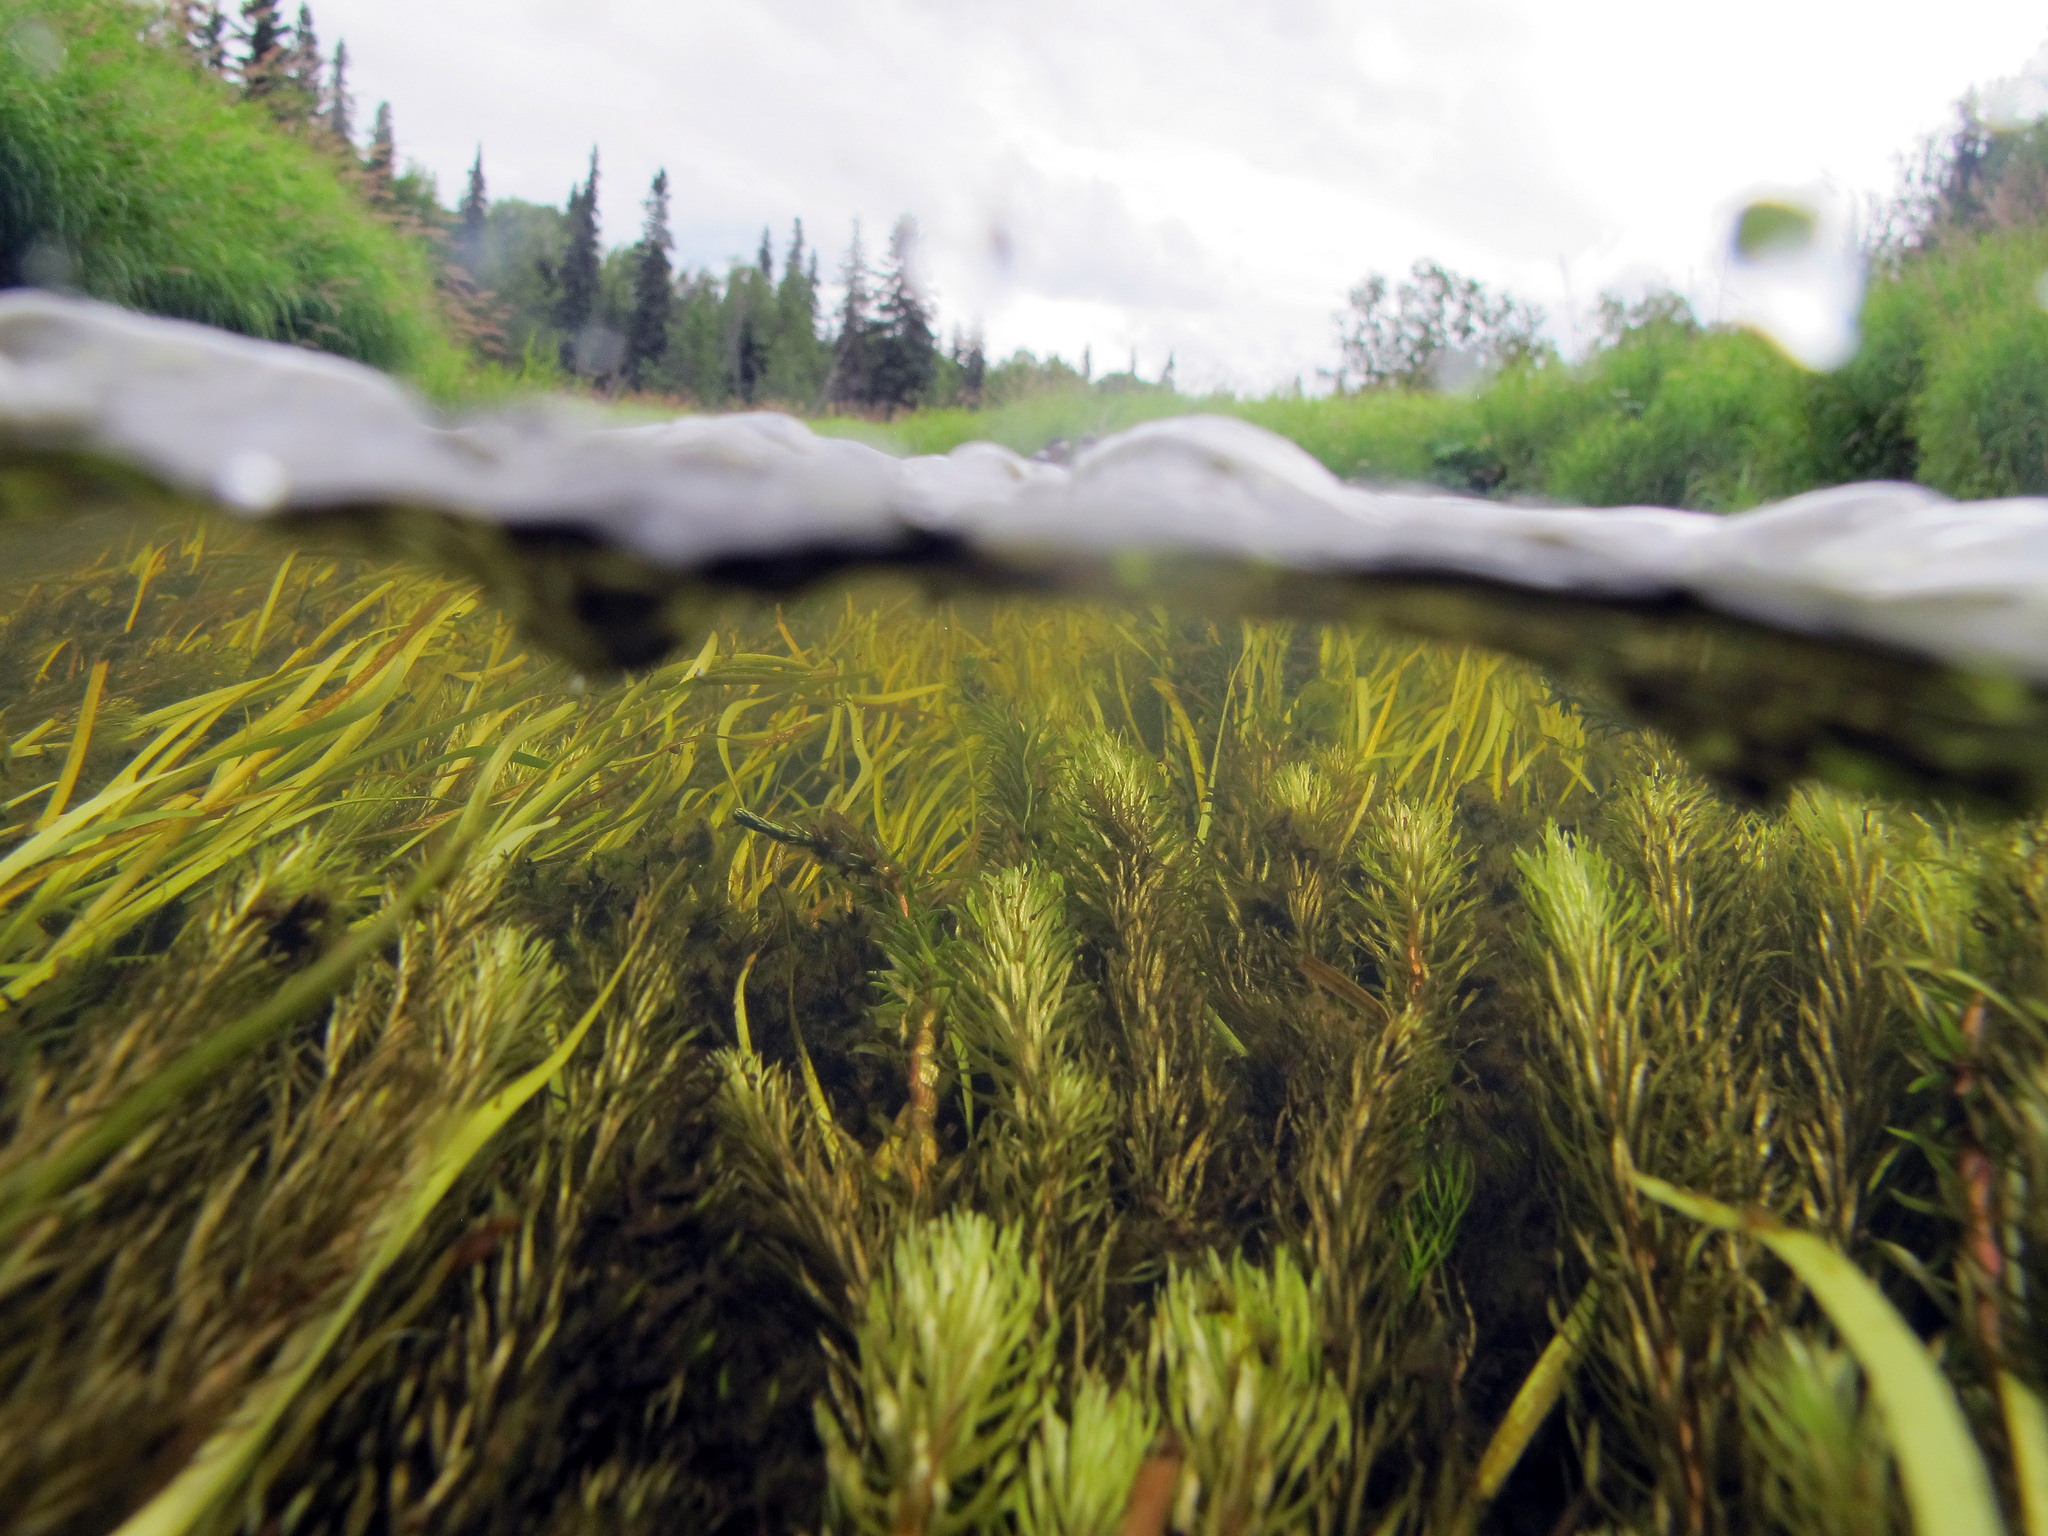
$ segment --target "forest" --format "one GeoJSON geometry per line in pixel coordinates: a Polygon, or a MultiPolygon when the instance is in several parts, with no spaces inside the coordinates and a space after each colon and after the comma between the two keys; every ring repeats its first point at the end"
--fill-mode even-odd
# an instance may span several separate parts
{"type": "MultiPolygon", "coordinates": [[[[585,677],[531,646],[475,586],[155,505],[103,476],[129,521],[52,519],[32,458],[0,441],[0,1532],[34,1536],[452,1536],[808,1532],[893,1536],[1625,1536],[2045,1536],[2048,1520],[2048,820],[1884,795],[1838,763],[1774,799],[1710,777],[1612,700],[1497,653],[1373,628],[1114,604],[949,599],[880,579],[719,614],[680,652],[625,678],[585,677]]],[[[634,241],[606,248],[595,221],[598,151],[558,209],[490,198],[483,153],[454,205],[404,156],[393,108],[361,114],[308,9],[15,0],[0,15],[0,283],[48,286],[369,363],[451,410],[572,392],[620,421],[754,405],[915,452],[987,437],[1040,453],[1167,412],[1226,411],[1284,433],[1350,479],[1729,513],[1810,486],[1881,475],[1975,497],[2048,490],[2048,129],[1990,130],[1966,107],[1871,224],[1861,351],[1824,375],[1661,294],[1608,302],[1590,354],[1560,358],[1531,307],[1428,260],[1337,297],[1331,391],[1237,400],[1027,354],[992,361],[917,288],[913,220],[821,306],[820,257],[791,213],[727,273],[676,271],[659,178],[634,241]]],[[[1677,675],[1719,646],[1768,646],[1788,679],[1820,678],[1809,642],[1726,623],[1651,640],[1677,675]]],[[[1975,673],[1932,678],[1995,713],[2022,684],[1975,673]]]]}

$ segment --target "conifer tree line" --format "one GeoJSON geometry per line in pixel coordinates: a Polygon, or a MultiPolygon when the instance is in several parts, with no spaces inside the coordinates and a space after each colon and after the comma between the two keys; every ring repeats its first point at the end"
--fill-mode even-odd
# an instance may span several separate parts
{"type": "Polygon", "coordinates": [[[765,226],[752,259],[733,259],[724,272],[676,265],[675,194],[666,170],[657,172],[646,194],[638,239],[606,249],[598,214],[602,167],[597,149],[560,207],[490,196],[481,145],[454,206],[443,206],[434,176],[417,165],[402,165],[391,104],[380,101],[363,124],[351,85],[347,42],[325,47],[307,3],[288,19],[283,0],[164,0],[160,39],[249,101],[261,103],[283,127],[332,155],[375,212],[437,253],[444,314],[453,333],[485,359],[524,366],[529,376],[579,382],[607,394],[640,392],[717,410],[759,405],[886,415],[923,405],[973,407],[1037,393],[1092,386],[1099,390],[1173,390],[1171,361],[1155,383],[1139,379],[1135,355],[1129,371],[1096,377],[1086,354],[1079,366],[1024,350],[992,365],[978,331],[954,326],[943,343],[933,299],[917,278],[918,223],[907,213],[893,225],[879,266],[871,261],[859,221],[833,272],[839,292],[827,308],[818,251],[798,217],[781,243],[765,226]]]}
{"type": "Polygon", "coordinates": [[[1094,383],[1100,388],[1172,388],[1170,372],[1155,385],[1114,372],[1097,381],[1090,366],[1020,351],[999,365],[988,362],[979,333],[955,326],[943,342],[933,300],[917,277],[918,224],[910,214],[896,220],[877,266],[859,224],[833,271],[840,293],[827,307],[818,251],[798,217],[781,241],[765,226],[753,259],[736,259],[723,271],[679,268],[674,257],[674,191],[666,170],[657,173],[645,197],[638,239],[607,249],[597,212],[603,165],[597,150],[559,207],[491,196],[480,146],[453,207],[443,207],[434,177],[400,160],[392,105],[380,101],[363,123],[351,85],[347,42],[323,45],[309,4],[288,18],[282,0],[240,0],[239,4],[167,0],[163,40],[246,98],[263,104],[282,125],[336,156],[374,210],[435,248],[442,259],[441,286],[450,327],[484,357],[565,375],[606,393],[640,392],[716,409],[763,405],[887,414],[921,405],[974,405],[1094,383]]]}
{"type": "Polygon", "coordinates": [[[355,98],[349,84],[349,54],[345,41],[338,41],[330,53],[322,46],[310,5],[301,3],[288,23],[279,0],[245,0],[231,13],[218,3],[200,4],[195,0],[169,0],[164,9],[164,41],[252,101],[261,101],[282,125],[340,157],[357,177],[372,204],[384,212],[405,209],[421,224],[440,231],[448,224],[430,176],[398,167],[394,121],[389,102],[378,103],[366,141],[360,143],[355,98]]]}
{"type": "Polygon", "coordinates": [[[330,53],[321,43],[310,6],[302,2],[289,22],[279,0],[242,0],[232,13],[218,3],[169,0],[163,11],[162,40],[247,99],[264,105],[282,126],[333,157],[373,211],[404,233],[425,243],[439,258],[437,281],[444,321],[452,334],[486,360],[508,362],[504,305],[475,279],[483,216],[481,165],[472,173],[469,197],[454,212],[441,207],[434,179],[420,168],[400,165],[391,104],[378,102],[365,140],[360,140],[347,43],[338,40],[330,53]]]}
{"type": "Polygon", "coordinates": [[[896,221],[882,267],[871,267],[858,223],[837,273],[843,295],[827,315],[822,300],[819,255],[798,217],[779,249],[773,230],[764,227],[753,258],[733,261],[725,272],[680,270],[674,261],[673,192],[667,171],[657,171],[645,197],[638,240],[606,251],[598,216],[602,156],[593,148],[588,167],[559,210],[514,200],[488,200],[480,155],[461,209],[464,251],[480,281],[506,297],[510,332],[519,346],[551,356],[562,370],[606,390],[650,393],[718,407],[776,404],[803,409],[832,407],[885,414],[923,404],[974,404],[981,398],[987,370],[980,338],[955,331],[949,346],[939,342],[933,303],[916,278],[918,226],[910,215],[896,221]]]}
{"type": "MultiPolygon", "coordinates": [[[[331,55],[322,48],[310,7],[302,3],[289,23],[278,0],[244,0],[233,14],[217,3],[202,5],[193,0],[170,0],[165,9],[167,39],[212,73],[238,87],[245,96],[265,102],[280,121],[355,148],[354,102],[347,83],[348,57],[345,43],[338,43],[331,55]]],[[[389,147],[389,105],[380,107],[379,120],[389,147]]]]}

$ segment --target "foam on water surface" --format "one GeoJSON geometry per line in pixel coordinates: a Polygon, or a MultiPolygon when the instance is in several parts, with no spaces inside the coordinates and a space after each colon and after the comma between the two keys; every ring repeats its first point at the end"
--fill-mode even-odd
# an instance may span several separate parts
{"type": "Polygon", "coordinates": [[[2013,805],[2048,800],[2041,685],[2048,684],[2048,499],[1959,504],[1911,484],[1846,485],[1732,517],[1650,508],[1541,508],[1345,485],[1296,445],[1239,420],[1201,415],[1155,421],[1096,443],[1068,469],[974,442],[945,456],[902,459],[768,412],[619,428],[555,407],[443,425],[386,376],[341,360],[44,292],[0,294],[0,494],[11,517],[144,496],[141,484],[286,532],[341,533],[372,552],[430,561],[483,582],[535,639],[586,668],[650,663],[686,641],[712,602],[734,589],[781,593],[851,566],[911,567],[946,583],[1190,601],[1222,610],[1375,620],[1514,650],[1602,687],[1737,786],[1767,790],[1798,774],[1953,789],[2013,805]]]}

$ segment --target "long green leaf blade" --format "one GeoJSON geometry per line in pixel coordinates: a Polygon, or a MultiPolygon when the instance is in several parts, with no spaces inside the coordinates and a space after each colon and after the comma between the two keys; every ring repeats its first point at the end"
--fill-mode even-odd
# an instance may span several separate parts
{"type": "Polygon", "coordinates": [[[1835,1247],[1817,1235],[1788,1228],[1767,1213],[1741,1210],[1637,1172],[1633,1181],[1643,1193],[1685,1216],[1716,1227],[1757,1237],[1809,1288],[1863,1369],[1887,1427],[1918,1536],[2003,1536],[2004,1528],[1985,1461],[1972,1436],[1953,1387],[1935,1366],[1924,1346],[1874,1284],[1835,1247]]]}

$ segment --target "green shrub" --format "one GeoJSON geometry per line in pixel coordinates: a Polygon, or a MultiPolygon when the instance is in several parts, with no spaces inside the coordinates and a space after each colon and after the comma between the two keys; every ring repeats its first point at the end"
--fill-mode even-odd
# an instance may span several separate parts
{"type": "Polygon", "coordinates": [[[1618,409],[1593,420],[1554,451],[1545,487],[1559,496],[1599,506],[1644,503],[1730,511],[1807,488],[1814,484],[1807,377],[1760,338],[1746,333],[1708,332],[1671,355],[1623,346],[1592,369],[1591,384],[1608,383],[1618,409]]]}
{"type": "Polygon", "coordinates": [[[1921,439],[1920,478],[1946,493],[1967,499],[2048,492],[2048,317],[2034,304],[1977,317],[1948,338],[1930,369],[1918,416],[1921,439]]]}
{"type": "Polygon", "coordinates": [[[1483,435],[1470,397],[1381,389],[1318,399],[1281,397],[1234,406],[1233,413],[1298,443],[1340,476],[1373,480],[1433,480],[1439,477],[1440,459],[1450,460],[1453,479],[1469,483],[1472,464],[1471,451],[1483,435]]]}
{"type": "Polygon", "coordinates": [[[1924,385],[1927,332],[1932,316],[1917,285],[1882,277],[1870,286],[1861,317],[1861,343],[1855,356],[1834,373],[1815,377],[1809,397],[1809,417],[1817,483],[1832,484],[1866,480],[1914,480],[1920,453],[1914,423],[1914,405],[1924,385]]]}
{"type": "Polygon", "coordinates": [[[2048,491],[2048,322],[2035,291],[2048,267],[2048,229],[2026,227],[1953,242],[1909,267],[1898,282],[1921,312],[1923,380],[1912,404],[1912,426],[1918,444],[1917,478],[1950,494],[1970,498],[2048,491]]]}
{"type": "Polygon", "coordinates": [[[1227,399],[1202,399],[1164,392],[1097,393],[1084,387],[1031,395],[984,411],[952,407],[918,410],[884,424],[855,417],[824,417],[812,425],[831,435],[856,437],[904,454],[943,454],[969,441],[990,440],[1029,456],[1059,440],[1077,449],[1087,438],[1099,437],[1158,418],[1234,407],[1227,399]]]}
{"type": "Polygon", "coordinates": [[[148,36],[150,13],[119,0],[16,0],[0,30],[0,285],[42,275],[110,302],[264,338],[299,343],[446,385],[467,363],[442,328],[429,253],[380,222],[344,183],[335,158],[282,130],[261,106],[247,103],[148,36]]]}
{"type": "Polygon", "coordinates": [[[1547,459],[1556,446],[1611,407],[1609,396],[1581,370],[1554,363],[1546,366],[1512,371],[1495,380],[1474,402],[1483,430],[1501,469],[1498,491],[1543,493],[1548,485],[1547,459]]]}

